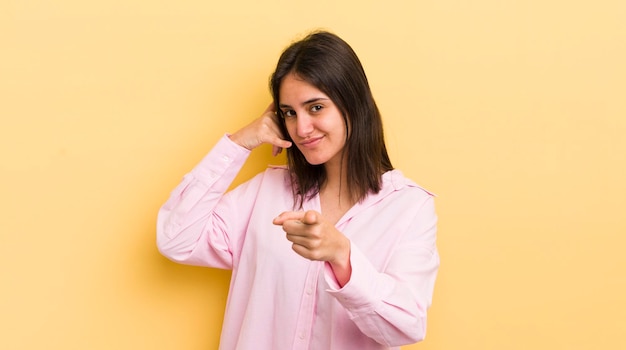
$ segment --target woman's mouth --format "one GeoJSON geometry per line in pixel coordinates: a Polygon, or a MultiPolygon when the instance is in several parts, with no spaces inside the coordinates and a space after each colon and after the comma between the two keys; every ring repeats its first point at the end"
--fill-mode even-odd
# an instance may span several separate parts
{"type": "Polygon", "coordinates": [[[323,138],[323,136],[319,136],[321,137],[315,137],[307,139],[301,142],[300,141],[300,145],[303,147],[310,148],[317,146],[320,143],[323,138]]]}

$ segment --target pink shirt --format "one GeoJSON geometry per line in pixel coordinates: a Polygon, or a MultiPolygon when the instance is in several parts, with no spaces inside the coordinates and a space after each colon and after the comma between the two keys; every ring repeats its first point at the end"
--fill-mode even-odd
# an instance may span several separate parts
{"type": "MultiPolygon", "coordinates": [[[[202,161],[182,180],[158,214],[157,242],[160,252],[175,262],[233,270],[219,349],[325,349],[394,349],[423,339],[426,331],[426,312],[431,303],[434,284],[439,264],[439,258],[436,247],[436,217],[432,195],[403,176],[400,171],[394,170],[383,174],[383,189],[354,206],[337,222],[336,227],[350,239],[352,275],[349,282],[342,288],[338,286],[331,269],[327,263],[307,260],[294,252],[281,227],[272,224],[272,219],[282,212],[295,209],[286,167],[271,167],[233,190],[225,193],[251,152],[224,136],[202,161]]],[[[303,204],[303,210],[321,211],[318,196],[303,204]]]]}

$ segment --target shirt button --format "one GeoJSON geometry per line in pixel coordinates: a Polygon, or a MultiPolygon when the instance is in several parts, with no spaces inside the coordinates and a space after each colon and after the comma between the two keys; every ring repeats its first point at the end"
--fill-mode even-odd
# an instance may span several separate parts
{"type": "Polygon", "coordinates": [[[307,289],[306,292],[307,295],[311,295],[312,294],[312,290],[311,289],[307,289]]]}
{"type": "Polygon", "coordinates": [[[223,156],[222,159],[224,162],[229,162],[230,160],[231,159],[227,156],[223,156]]]}
{"type": "Polygon", "coordinates": [[[303,340],[305,339],[305,333],[303,332],[301,332],[299,336],[300,339],[303,340]]]}

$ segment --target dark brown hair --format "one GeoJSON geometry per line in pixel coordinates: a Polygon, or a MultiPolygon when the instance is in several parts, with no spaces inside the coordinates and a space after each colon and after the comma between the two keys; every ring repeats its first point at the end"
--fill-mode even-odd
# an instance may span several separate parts
{"type": "MultiPolygon", "coordinates": [[[[277,113],[281,115],[279,96],[281,83],[286,76],[292,73],[317,88],[329,97],[338,108],[343,116],[347,132],[343,156],[347,164],[348,192],[354,201],[362,201],[369,192],[377,193],[381,190],[382,173],[393,169],[385,146],[382,119],[371,92],[367,78],[361,63],[353,49],[343,40],[336,35],[325,31],[318,31],[310,34],[303,39],[292,44],[283,52],[278,61],[275,72],[271,75],[270,86],[277,113]]],[[[326,180],[325,165],[310,165],[297,147],[293,146],[287,149],[287,159],[292,178],[295,201],[300,204],[316,195],[326,180]]],[[[287,139],[292,141],[287,131],[284,120],[280,117],[281,130],[287,139]]]]}

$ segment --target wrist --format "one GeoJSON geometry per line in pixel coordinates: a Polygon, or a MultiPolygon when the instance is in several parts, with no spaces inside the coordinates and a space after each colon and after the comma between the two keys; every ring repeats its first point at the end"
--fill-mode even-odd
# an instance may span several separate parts
{"type": "Polygon", "coordinates": [[[345,237],[345,243],[335,259],[328,262],[329,263],[334,274],[337,282],[342,288],[350,279],[352,270],[351,266],[350,257],[350,241],[345,237]]]}
{"type": "Polygon", "coordinates": [[[239,132],[236,132],[236,133],[228,135],[229,139],[233,142],[240,146],[249,150],[252,150],[252,148],[250,147],[243,141],[241,136],[239,132]]]}

